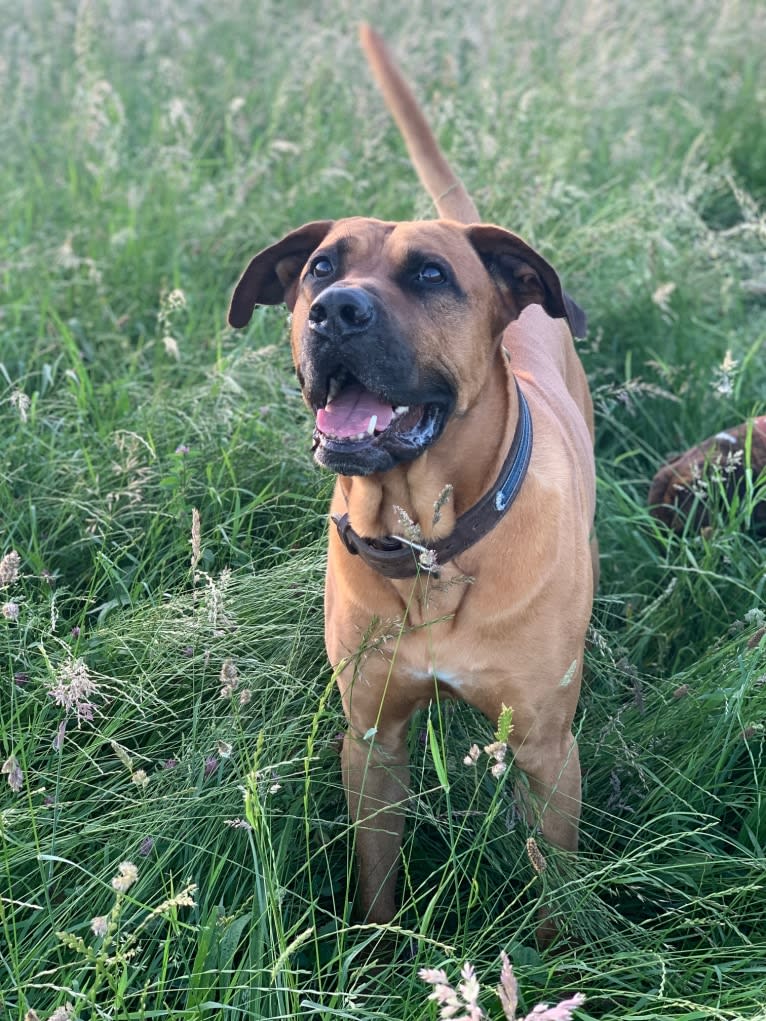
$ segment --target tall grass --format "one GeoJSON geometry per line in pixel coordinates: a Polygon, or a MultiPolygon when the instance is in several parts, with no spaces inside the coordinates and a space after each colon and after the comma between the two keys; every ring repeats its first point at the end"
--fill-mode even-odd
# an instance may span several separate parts
{"type": "Polygon", "coordinates": [[[512,957],[524,1010],[581,991],[588,997],[578,1016],[607,1019],[763,1019],[766,1000],[764,546],[746,528],[754,494],[733,508],[718,500],[710,532],[667,535],[644,509],[649,479],[668,454],[761,410],[766,392],[764,285],[764,9],[753,0],[634,5],[597,0],[534,4],[302,4],[36,0],[2,7],[0,22],[0,275],[1,555],[17,550],[21,567],[4,575],[0,691],[0,1005],[7,1018],[127,1018],[433,1018],[418,968],[476,966],[488,1015],[496,1018],[500,950],[512,957]],[[389,218],[431,215],[363,65],[354,31],[366,16],[390,38],[484,216],[526,235],[555,263],[592,324],[581,350],[597,404],[601,572],[578,728],[584,772],[583,849],[576,859],[541,844],[547,867],[536,871],[513,799],[514,770],[495,779],[486,756],[466,767],[468,747],[489,742],[494,725],[459,705],[434,704],[411,728],[413,766],[399,915],[391,927],[364,926],[353,914],[353,830],[347,819],[337,752],[343,718],[322,646],[323,529],[331,481],[310,463],[310,425],[291,372],[283,310],[259,309],[244,336],[224,327],[229,290],[250,254],[305,220],[362,213],[389,218]],[[561,914],[561,941],[541,954],[533,939],[541,901],[561,914]]]}

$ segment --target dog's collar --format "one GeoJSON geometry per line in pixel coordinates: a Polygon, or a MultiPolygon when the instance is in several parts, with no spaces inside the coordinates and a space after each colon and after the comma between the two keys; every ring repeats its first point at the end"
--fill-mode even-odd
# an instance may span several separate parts
{"type": "Polygon", "coordinates": [[[527,401],[515,379],[518,398],[518,419],[511,447],[497,479],[491,489],[472,507],[458,518],[450,535],[438,541],[411,545],[392,535],[370,541],[358,535],[351,526],[348,514],[332,516],[340,537],[349,552],[362,558],[367,564],[385,577],[399,579],[413,577],[422,572],[438,577],[439,568],[461,554],[489,533],[510,508],[519,493],[527,472],[532,450],[532,421],[527,401]]]}

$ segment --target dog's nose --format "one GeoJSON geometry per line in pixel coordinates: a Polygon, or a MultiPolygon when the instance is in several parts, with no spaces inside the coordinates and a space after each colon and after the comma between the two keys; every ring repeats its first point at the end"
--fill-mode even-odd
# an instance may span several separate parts
{"type": "Polygon", "coordinates": [[[312,328],[317,332],[342,336],[360,333],[369,327],[375,316],[375,307],[371,298],[362,288],[347,286],[335,286],[326,289],[311,305],[308,317],[312,328]]]}

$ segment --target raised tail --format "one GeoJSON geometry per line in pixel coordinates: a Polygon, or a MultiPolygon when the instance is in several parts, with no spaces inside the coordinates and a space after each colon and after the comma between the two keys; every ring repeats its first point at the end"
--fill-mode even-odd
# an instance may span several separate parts
{"type": "Polygon", "coordinates": [[[476,206],[460,180],[452,170],[436,141],[423,113],[382,38],[367,23],[362,23],[360,30],[361,45],[380,91],[405,143],[414,167],[425,189],[435,203],[439,216],[465,223],[478,223],[480,219],[476,206]]]}

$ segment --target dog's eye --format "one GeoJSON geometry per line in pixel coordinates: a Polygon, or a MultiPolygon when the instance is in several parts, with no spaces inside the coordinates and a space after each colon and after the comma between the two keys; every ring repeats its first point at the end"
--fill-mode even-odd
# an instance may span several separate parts
{"type": "Polygon", "coordinates": [[[315,278],[320,279],[328,277],[333,274],[334,268],[332,262],[326,257],[320,256],[313,261],[310,267],[310,272],[315,278]]]}
{"type": "Polygon", "coordinates": [[[421,268],[418,274],[418,281],[428,284],[439,284],[445,282],[446,278],[445,274],[441,268],[435,263],[425,263],[421,268]]]}

